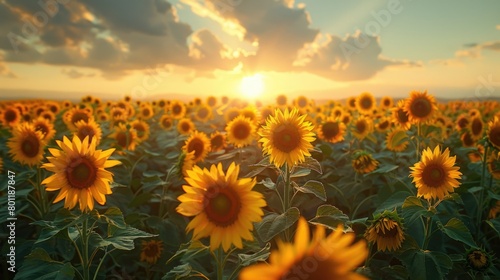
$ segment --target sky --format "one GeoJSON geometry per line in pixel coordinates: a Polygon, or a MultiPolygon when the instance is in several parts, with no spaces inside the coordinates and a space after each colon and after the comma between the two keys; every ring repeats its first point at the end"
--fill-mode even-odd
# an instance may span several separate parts
{"type": "Polygon", "coordinates": [[[135,99],[188,99],[193,97],[224,96],[253,99],[274,100],[279,93],[292,97],[302,95],[315,99],[341,99],[368,91],[379,97],[387,95],[404,99],[412,90],[427,91],[436,97],[458,99],[500,97],[500,0],[475,1],[465,0],[397,0],[375,1],[307,0],[88,0],[0,0],[0,98],[76,98],[90,94],[106,99],[119,99],[127,95],[135,99]]]}

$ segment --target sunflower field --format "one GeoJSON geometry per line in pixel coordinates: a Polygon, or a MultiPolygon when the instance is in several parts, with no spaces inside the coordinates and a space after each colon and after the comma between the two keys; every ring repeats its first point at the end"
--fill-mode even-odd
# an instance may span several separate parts
{"type": "Polygon", "coordinates": [[[47,100],[5,100],[0,103],[0,216],[3,224],[0,231],[3,279],[375,279],[500,279],[500,265],[496,255],[500,248],[500,104],[497,100],[439,101],[427,92],[412,91],[405,99],[397,100],[387,96],[377,100],[369,91],[341,101],[329,100],[320,102],[301,96],[292,100],[280,94],[272,104],[220,97],[197,98],[188,102],[168,99],[134,101],[129,95],[120,100],[104,101],[92,96],[83,97],[80,102],[47,100]]]}

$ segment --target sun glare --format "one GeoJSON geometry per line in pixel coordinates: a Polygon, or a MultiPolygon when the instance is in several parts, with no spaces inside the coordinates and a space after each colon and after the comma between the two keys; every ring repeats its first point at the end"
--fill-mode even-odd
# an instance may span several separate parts
{"type": "Polygon", "coordinates": [[[259,98],[262,94],[264,90],[264,86],[263,77],[261,74],[255,74],[251,76],[247,76],[242,79],[240,86],[240,90],[242,94],[245,98],[254,99],[259,98]]]}

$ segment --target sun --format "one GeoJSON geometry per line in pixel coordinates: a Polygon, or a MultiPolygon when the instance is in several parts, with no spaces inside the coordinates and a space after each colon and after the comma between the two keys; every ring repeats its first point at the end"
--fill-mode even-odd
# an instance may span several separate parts
{"type": "Polygon", "coordinates": [[[251,99],[255,99],[259,97],[263,94],[264,89],[264,85],[263,76],[260,74],[255,74],[251,76],[247,76],[242,79],[240,85],[240,90],[242,94],[245,98],[251,99]]]}

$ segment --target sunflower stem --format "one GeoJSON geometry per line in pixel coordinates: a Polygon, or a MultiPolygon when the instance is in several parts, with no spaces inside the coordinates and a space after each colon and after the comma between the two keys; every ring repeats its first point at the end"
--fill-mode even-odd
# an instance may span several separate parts
{"type": "MultiPolygon", "coordinates": [[[[289,210],[290,206],[290,193],[291,183],[290,178],[291,174],[290,173],[290,169],[288,165],[288,163],[285,163],[285,177],[284,196],[284,206],[283,213],[285,213],[289,210]]],[[[289,230],[287,229],[289,228],[285,229],[285,241],[288,242],[290,241],[289,230]]]]}
{"type": "Polygon", "coordinates": [[[422,123],[418,122],[417,130],[416,145],[416,160],[417,162],[420,161],[420,146],[421,128],[421,124],[422,123]]]}
{"type": "Polygon", "coordinates": [[[115,250],[116,249],[112,249],[109,251],[107,250],[107,246],[105,249],[105,253],[101,259],[98,265],[94,275],[93,280],[96,280],[97,278],[98,273],[102,264],[103,264],[104,260],[107,256],[109,254],[115,250]]]}
{"type": "Polygon", "coordinates": [[[83,221],[82,238],[83,261],[82,266],[83,264],[83,270],[84,280],[89,280],[89,266],[88,245],[88,241],[89,237],[88,230],[88,216],[86,212],[82,214],[86,216],[85,217],[83,221]]]}
{"type": "Polygon", "coordinates": [[[220,245],[217,250],[216,255],[217,273],[217,280],[223,280],[224,262],[223,250],[221,245],[220,245]]]}
{"type": "Polygon", "coordinates": [[[484,201],[483,202],[484,196],[485,182],[488,152],[489,152],[489,147],[487,143],[486,144],[484,150],[483,160],[482,165],[481,186],[481,189],[479,193],[479,194],[476,217],[477,222],[476,235],[479,240],[480,227],[482,219],[482,209],[484,201]]]}
{"type": "Polygon", "coordinates": [[[423,242],[422,249],[425,250],[427,249],[430,239],[432,225],[431,222],[431,217],[426,217],[426,222],[424,226],[425,232],[424,240],[423,242]]]}

